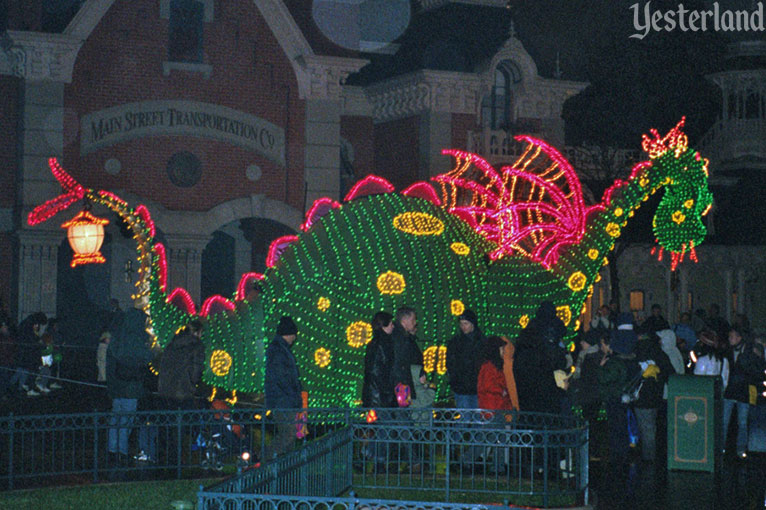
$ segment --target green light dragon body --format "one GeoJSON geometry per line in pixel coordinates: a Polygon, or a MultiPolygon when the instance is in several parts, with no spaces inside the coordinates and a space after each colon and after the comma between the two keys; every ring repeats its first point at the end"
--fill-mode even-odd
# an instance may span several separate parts
{"type": "MultiPolygon", "coordinates": [[[[209,297],[199,315],[208,317],[204,337],[208,363],[203,377],[208,384],[227,391],[258,392],[263,390],[264,351],[282,314],[294,317],[300,336],[294,347],[310,406],[346,406],[360,403],[364,349],[372,334],[369,322],[375,312],[409,305],[417,309],[425,368],[435,382],[439,400],[450,396],[445,373],[446,341],[456,332],[456,316],[466,307],[477,312],[484,332],[514,338],[544,299],[552,301],[573,338],[581,311],[601,268],[627,221],[649,196],[664,187],[665,192],[654,219],[654,232],[661,250],[669,250],[674,267],[688,253],[692,259],[706,232],[702,218],[713,203],[707,184],[707,161],[687,145],[682,122],[662,138],[655,130],[642,144],[650,159],[633,167],[629,179],[615,182],[598,205],[584,206],[579,182],[568,162],[552,147],[530,137],[516,137],[526,148],[516,162],[497,171],[475,154],[445,150],[457,161],[453,170],[397,194],[383,179],[370,177],[358,183],[341,204],[325,198],[309,211],[300,235],[284,237],[272,243],[265,275],[246,274],[233,298],[209,297]],[[246,301],[243,288],[255,278],[263,291],[256,299],[246,301]]],[[[29,224],[38,224],[82,197],[109,208],[125,220],[136,235],[141,275],[137,290],[152,321],[153,333],[160,346],[166,345],[177,330],[198,314],[184,290],[167,291],[165,248],[155,239],[153,223],[145,206],[132,207],[111,193],[83,188],[52,160],[51,169],[66,193],[42,205],[30,214],[29,224]]]]}

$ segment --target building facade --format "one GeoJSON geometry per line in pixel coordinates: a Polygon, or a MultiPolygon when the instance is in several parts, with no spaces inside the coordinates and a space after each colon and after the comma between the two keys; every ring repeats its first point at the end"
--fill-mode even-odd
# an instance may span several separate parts
{"type": "MultiPolygon", "coordinates": [[[[340,200],[355,181],[372,172],[387,178],[399,189],[449,169],[452,162],[440,152],[449,146],[478,152],[497,165],[514,156],[513,134],[533,133],[559,147],[564,147],[563,102],[586,88],[587,83],[540,76],[535,62],[517,37],[504,1],[486,0],[470,3],[422,0],[405,12],[409,27],[396,41],[369,42],[361,33],[350,43],[340,43],[323,30],[310,1],[258,0],[219,3],[214,0],[92,0],[65,2],[34,1],[11,4],[0,50],[0,109],[3,117],[0,160],[0,252],[7,262],[0,270],[1,298],[18,320],[36,311],[70,318],[104,310],[110,296],[128,303],[135,279],[135,244],[111,215],[103,265],[69,269],[69,249],[59,225],[72,215],[66,212],[39,226],[29,228],[25,217],[34,207],[59,194],[59,187],[48,169],[47,158],[54,156],[84,186],[113,191],[133,205],[146,204],[168,249],[169,287],[184,286],[198,304],[211,294],[232,294],[241,272],[263,270],[268,245],[275,237],[296,232],[312,200],[326,195],[340,200]],[[486,43],[480,48],[452,47],[448,35],[470,15],[486,43]]],[[[647,308],[657,300],[673,313],[688,306],[688,301],[677,298],[706,278],[705,246],[700,249],[701,265],[652,281],[637,275],[647,293],[647,308]]],[[[728,259],[730,250],[710,247],[722,269],[722,284],[728,293],[739,292],[739,300],[730,311],[761,312],[751,274],[728,259]]],[[[632,255],[619,264],[629,276],[637,265],[632,255]]],[[[633,289],[632,276],[623,280],[625,297],[633,289]]],[[[576,149],[564,148],[566,154],[576,159],[576,149]]],[[[662,273],[647,262],[647,273],[662,273]]],[[[709,300],[700,289],[699,300],[709,300]]]]}

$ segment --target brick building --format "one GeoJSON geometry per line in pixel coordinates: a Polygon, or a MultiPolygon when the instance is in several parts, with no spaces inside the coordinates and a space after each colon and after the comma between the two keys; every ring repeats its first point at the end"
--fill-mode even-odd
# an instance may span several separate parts
{"type": "Polygon", "coordinates": [[[35,311],[68,316],[103,307],[110,296],[127,303],[134,279],[134,245],[111,216],[104,251],[106,265],[69,269],[69,249],[59,224],[68,219],[69,211],[39,226],[29,227],[24,220],[30,209],[60,193],[45,160],[55,155],[75,178],[88,187],[113,191],[133,205],[146,204],[169,251],[169,287],[184,286],[198,303],[212,293],[230,294],[241,272],[261,269],[271,239],[296,230],[307,207],[319,196],[341,198],[354,181],[370,172],[385,176],[399,188],[447,169],[450,161],[439,153],[442,148],[484,144],[500,155],[512,127],[524,126],[555,142],[563,142],[562,103],[586,84],[541,78],[532,59],[511,32],[503,1],[485,1],[473,6],[442,2],[402,11],[409,21],[435,27],[469,12],[490,27],[491,42],[465,55],[480,68],[456,70],[438,61],[445,56],[431,50],[432,64],[401,56],[423,44],[437,43],[450,26],[434,31],[415,30],[420,38],[403,42],[392,66],[384,44],[367,44],[363,33],[349,44],[322,32],[324,22],[312,14],[311,2],[182,0],[111,0],[59,2],[36,1],[10,3],[0,61],[0,108],[3,120],[0,205],[0,251],[9,262],[1,269],[2,299],[19,319],[35,311]]]}

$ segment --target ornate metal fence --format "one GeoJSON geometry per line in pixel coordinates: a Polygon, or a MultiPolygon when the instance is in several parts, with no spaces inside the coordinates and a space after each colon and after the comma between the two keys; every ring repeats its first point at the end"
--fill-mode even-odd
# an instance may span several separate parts
{"type": "Polygon", "coordinates": [[[420,410],[377,410],[374,416],[366,410],[352,410],[349,415],[348,427],[340,428],[277,460],[199,492],[198,510],[203,510],[327,508],[453,508],[512,502],[525,505],[566,506],[588,502],[588,429],[583,422],[575,418],[526,413],[494,414],[486,411],[420,410]]]}

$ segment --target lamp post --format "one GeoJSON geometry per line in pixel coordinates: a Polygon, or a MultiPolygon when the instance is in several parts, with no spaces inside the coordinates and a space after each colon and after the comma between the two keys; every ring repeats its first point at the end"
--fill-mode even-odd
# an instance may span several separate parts
{"type": "Polygon", "coordinates": [[[61,225],[61,227],[67,229],[67,238],[71,247],[74,252],[74,256],[70,264],[73,268],[78,265],[92,263],[104,263],[105,259],[99,250],[104,240],[104,225],[108,224],[109,220],[102,218],[95,217],[89,212],[90,204],[86,202],[82,211],[73,218],[61,225]]]}

